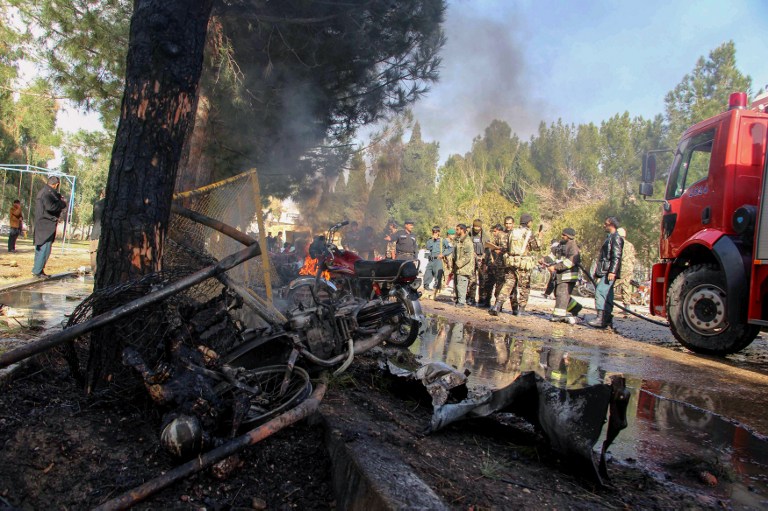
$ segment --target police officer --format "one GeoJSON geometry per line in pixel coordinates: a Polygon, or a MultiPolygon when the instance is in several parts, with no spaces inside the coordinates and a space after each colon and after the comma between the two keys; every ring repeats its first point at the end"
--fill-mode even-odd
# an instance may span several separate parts
{"type": "Polygon", "coordinates": [[[467,296],[467,303],[470,305],[482,305],[489,301],[489,297],[485,296],[484,292],[486,288],[486,281],[488,274],[487,260],[485,256],[485,243],[489,241],[489,237],[484,230],[480,219],[475,219],[472,226],[471,239],[475,256],[475,265],[472,273],[470,277],[467,296]],[[479,286],[480,292],[477,302],[474,300],[479,286]]]}
{"type": "Polygon", "coordinates": [[[505,281],[500,291],[493,309],[488,310],[490,314],[496,316],[501,312],[504,300],[511,297],[512,313],[517,316],[526,308],[530,290],[530,281],[531,271],[536,263],[536,258],[532,253],[540,251],[538,239],[531,231],[532,216],[528,214],[523,214],[520,219],[520,226],[510,231],[505,258],[505,281]]]}
{"type": "Polygon", "coordinates": [[[416,259],[418,250],[418,245],[416,240],[416,236],[413,232],[414,222],[410,220],[404,221],[404,229],[396,232],[389,237],[395,242],[395,259],[408,260],[416,259]]]}
{"type": "Polygon", "coordinates": [[[432,231],[432,238],[429,239],[426,244],[428,262],[424,274],[424,291],[429,290],[433,277],[435,280],[434,289],[433,299],[437,296],[442,286],[442,282],[444,271],[444,261],[446,261],[454,249],[446,238],[441,237],[441,231],[439,226],[433,226],[432,231]]]}
{"type": "Polygon", "coordinates": [[[550,321],[562,321],[574,325],[576,321],[574,317],[582,309],[581,305],[572,298],[571,294],[579,275],[580,251],[575,239],[575,230],[571,228],[564,228],[561,235],[562,239],[558,246],[553,248],[554,259],[546,260],[550,273],[554,276],[556,284],[555,289],[556,304],[550,321]]]}

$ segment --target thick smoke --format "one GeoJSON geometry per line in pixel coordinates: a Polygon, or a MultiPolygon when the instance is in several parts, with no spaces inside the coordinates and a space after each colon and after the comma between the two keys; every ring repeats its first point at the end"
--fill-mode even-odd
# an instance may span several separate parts
{"type": "Polygon", "coordinates": [[[431,92],[414,107],[415,118],[420,122],[425,140],[439,140],[441,148],[440,155],[442,162],[451,154],[462,154],[471,148],[472,139],[481,134],[493,119],[503,120],[511,126],[513,132],[526,139],[535,132],[541,119],[546,117],[545,102],[531,97],[536,93],[536,87],[526,69],[525,51],[530,50],[521,41],[524,33],[510,11],[503,15],[509,19],[480,17],[472,13],[471,3],[449,6],[445,27],[447,43],[442,52],[443,62],[439,82],[433,86],[431,92]]]}

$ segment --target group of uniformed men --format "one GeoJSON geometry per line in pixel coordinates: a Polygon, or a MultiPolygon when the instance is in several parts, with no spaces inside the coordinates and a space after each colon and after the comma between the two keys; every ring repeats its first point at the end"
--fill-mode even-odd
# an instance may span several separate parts
{"type": "MultiPolygon", "coordinates": [[[[434,299],[441,288],[444,274],[448,272],[448,282],[454,278],[454,301],[459,308],[469,305],[488,308],[490,314],[496,316],[501,312],[505,302],[509,299],[513,315],[519,315],[526,309],[530,292],[531,271],[538,265],[546,267],[550,273],[556,301],[551,320],[573,324],[582,306],[570,296],[579,277],[580,253],[575,230],[571,228],[563,229],[559,242],[552,244],[550,255],[541,258],[541,227],[535,234],[531,228],[533,217],[523,213],[516,228],[513,216],[504,218],[504,225],[496,224],[488,236],[480,219],[475,220],[470,228],[462,223],[447,231],[447,237],[442,237],[439,225],[432,228],[432,237],[426,242],[426,254],[428,261],[424,274],[424,289],[434,299]],[[491,307],[492,295],[496,300],[491,307]]],[[[624,239],[617,233],[618,221],[611,216],[603,222],[608,235],[602,248],[595,276],[598,280],[596,292],[598,317],[588,325],[599,328],[611,327],[614,283],[620,281],[624,239]]],[[[419,250],[412,221],[405,221],[403,230],[392,229],[387,239],[391,243],[388,252],[396,259],[415,259],[419,250]]],[[[622,291],[624,302],[628,305],[627,291],[622,291]]]]}

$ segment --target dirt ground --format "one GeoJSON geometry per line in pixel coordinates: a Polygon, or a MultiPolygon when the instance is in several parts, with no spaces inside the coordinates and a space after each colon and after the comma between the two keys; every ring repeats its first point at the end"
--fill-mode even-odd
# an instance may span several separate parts
{"type": "MultiPolygon", "coordinates": [[[[675,474],[676,483],[662,482],[627,464],[609,464],[613,487],[603,490],[569,472],[546,446],[542,438],[520,423],[504,424],[494,420],[457,424],[435,435],[423,435],[432,413],[429,404],[390,392],[390,381],[381,373],[373,356],[359,358],[348,375],[334,381],[320,409],[346,424],[347,443],[368,435],[380,438],[454,509],[512,509],[516,508],[579,509],[671,509],[720,508],[724,503],[692,473],[675,474]]],[[[68,377],[66,366],[55,358],[43,357],[3,389],[0,407],[0,508],[43,509],[83,509],[92,507],[169,470],[177,464],[158,445],[159,412],[138,396],[103,395],[89,401],[68,377]]],[[[294,426],[241,453],[242,468],[223,482],[205,471],[167,489],[136,508],[143,509],[334,509],[335,503],[330,476],[330,461],[324,447],[322,427],[305,422],[294,426]]]]}
{"type": "MultiPolygon", "coordinates": [[[[694,465],[694,461],[669,468],[664,477],[653,476],[623,459],[608,462],[613,485],[602,489],[572,473],[529,426],[509,419],[457,423],[436,434],[424,435],[431,416],[431,406],[414,395],[403,395],[378,368],[376,352],[358,357],[346,375],[333,379],[320,411],[344,426],[344,438],[349,445],[366,436],[380,439],[453,509],[720,509],[729,507],[719,488],[707,486],[697,475],[704,469],[725,480],[718,467],[694,465]]],[[[157,445],[161,413],[142,395],[121,395],[110,391],[88,399],[70,378],[67,365],[57,356],[41,355],[0,388],[0,509],[83,509],[93,507],[163,473],[178,464],[157,445]]],[[[336,509],[331,480],[331,462],[324,446],[322,421],[312,420],[288,428],[240,454],[241,468],[225,480],[218,480],[207,470],[172,486],[139,505],[137,509],[336,509]]],[[[506,313],[496,320],[480,309],[468,308],[458,310],[444,298],[437,302],[424,302],[425,310],[491,330],[518,327],[521,320],[506,313]]],[[[550,303],[537,296],[531,303],[531,335],[544,335],[544,319],[550,303]]],[[[633,331],[651,343],[669,342],[662,328],[626,325],[618,325],[619,333],[633,331]]],[[[614,334],[573,326],[573,338],[588,337],[594,342],[610,342],[614,334]]]]}
{"type": "MultiPolygon", "coordinates": [[[[31,272],[34,261],[34,247],[31,236],[27,238],[18,238],[16,245],[17,253],[7,253],[7,237],[0,237],[0,287],[32,277],[31,272]]],[[[87,241],[68,241],[65,246],[58,238],[52,248],[51,255],[45,267],[45,273],[51,275],[64,272],[75,271],[82,267],[90,267],[89,246],[87,241]]]]}

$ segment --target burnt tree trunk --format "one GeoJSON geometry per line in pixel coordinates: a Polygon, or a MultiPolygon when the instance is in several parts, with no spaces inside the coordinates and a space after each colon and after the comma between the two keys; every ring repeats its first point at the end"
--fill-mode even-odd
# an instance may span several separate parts
{"type": "MultiPolygon", "coordinates": [[[[108,177],[96,276],[96,290],[137,278],[160,269],[175,181],[183,145],[193,126],[197,103],[197,95],[202,66],[207,27],[213,0],[135,0],[131,23],[125,88],[108,177]]],[[[104,328],[91,345],[88,373],[88,388],[109,375],[120,362],[120,347],[104,328]]]]}
{"type": "Polygon", "coordinates": [[[128,280],[159,269],[177,171],[184,141],[193,126],[197,103],[197,92],[202,66],[207,25],[213,0],[186,1],[182,0],[137,0],[131,23],[129,50],[127,58],[126,83],[108,179],[96,279],[97,289],[128,280]]]}
{"type": "Polygon", "coordinates": [[[211,183],[212,165],[211,159],[206,152],[206,143],[213,136],[209,119],[212,114],[210,100],[202,90],[199,96],[193,130],[189,135],[185,143],[176,180],[175,191],[180,192],[189,191],[211,183]]]}

